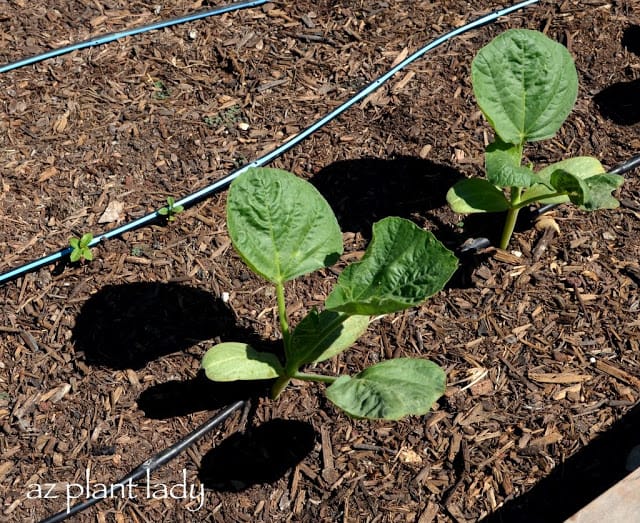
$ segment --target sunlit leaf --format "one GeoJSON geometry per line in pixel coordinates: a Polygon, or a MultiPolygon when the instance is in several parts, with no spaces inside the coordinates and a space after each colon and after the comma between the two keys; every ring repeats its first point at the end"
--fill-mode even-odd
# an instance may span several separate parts
{"type": "Polygon", "coordinates": [[[353,377],[343,376],[337,379],[326,391],[327,396],[333,403],[353,417],[361,418],[394,420],[410,415],[424,415],[445,391],[446,379],[444,371],[436,364],[428,360],[408,358],[398,358],[379,363],[368,368],[353,377]]]}
{"type": "Polygon", "coordinates": [[[342,313],[324,310],[320,313],[314,309],[297,325],[292,334],[288,360],[295,362],[298,366],[306,363],[319,362],[330,358],[349,348],[367,329],[369,317],[360,315],[348,316],[342,313]]]}
{"type": "Polygon", "coordinates": [[[457,269],[457,258],[447,249],[429,232],[425,231],[406,219],[391,217],[377,222],[373,227],[373,237],[361,261],[350,265],[340,274],[337,285],[326,300],[326,308],[332,310],[353,315],[375,315],[391,313],[420,304],[430,296],[441,290],[457,269]]]}
{"type": "Polygon", "coordinates": [[[231,185],[227,205],[227,222],[233,245],[242,258],[253,271],[274,283],[282,283],[293,278],[333,264],[342,252],[342,235],[335,216],[326,200],[312,185],[288,172],[276,169],[261,168],[249,170],[238,177],[231,185]]]}
{"type": "Polygon", "coordinates": [[[549,138],[555,134],[573,107],[577,96],[578,83],[577,74],[571,55],[565,47],[537,31],[522,29],[514,29],[502,33],[481,50],[472,63],[472,83],[477,102],[487,119],[504,142],[517,144],[549,138]]]}
{"type": "Polygon", "coordinates": [[[205,371],[206,376],[213,381],[226,382],[240,380],[258,380],[275,378],[283,374],[282,364],[274,354],[257,351],[245,343],[231,342],[226,342],[214,346],[209,349],[202,360],[201,366],[205,371]]]}

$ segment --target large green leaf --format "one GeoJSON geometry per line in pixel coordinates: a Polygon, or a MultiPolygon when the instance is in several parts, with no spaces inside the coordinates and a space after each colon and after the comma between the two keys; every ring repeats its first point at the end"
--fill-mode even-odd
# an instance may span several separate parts
{"type": "Polygon", "coordinates": [[[293,331],[287,361],[297,368],[303,364],[323,361],[336,355],[350,347],[367,329],[369,317],[359,315],[349,316],[345,314],[326,310],[320,313],[313,308],[293,331]]]}
{"type": "Polygon", "coordinates": [[[509,202],[502,191],[486,180],[477,178],[464,179],[455,184],[447,193],[446,198],[453,211],[458,213],[465,214],[506,211],[510,206],[509,202]]]}
{"type": "Polygon", "coordinates": [[[565,47],[539,32],[523,29],[514,29],[502,33],[480,51],[472,63],[472,83],[477,102],[487,119],[504,142],[517,144],[549,138],[555,134],[573,107],[577,96],[578,83],[577,74],[571,55],[565,47]]]}
{"type": "Polygon", "coordinates": [[[430,232],[424,231],[408,220],[390,216],[373,225],[373,238],[361,261],[348,266],[340,275],[336,286],[326,301],[326,308],[352,315],[374,315],[391,313],[417,305],[443,288],[457,268],[457,260],[453,253],[444,247],[430,232]]]}
{"type": "Polygon", "coordinates": [[[398,358],[379,363],[368,368],[353,377],[343,376],[337,379],[326,391],[327,397],[337,406],[353,417],[361,418],[394,420],[410,415],[422,415],[429,411],[434,402],[445,392],[446,378],[444,371],[437,365],[429,360],[406,358],[398,358]]]}
{"type": "Polygon", "coordinates": [[[201,362],[201,366],[205,371],[206,376],[213,381],[225,382],[241,380],[258,380],[275,378],[283,374],[282,365],[274,354],[257,351],[245,343],[231,342],[226,342],[214,346],[209,349],[201,362]]]}
{"type": "Polygon", "coordinates": [[[509,187],[518,187],[523,188],[528,187],[537,182],[537,177],[531,169],[521,166],[521,145],[508,144],[496,137],[496,140],[490,144],[486,149],[485,158],[485,163],[487,179],[493,185],[504,188],[509,187]]]}
{"type": "Polygon", "coordinates": [[[299,276],[333,264],[342,252],[342,235],[335,216],[326,200],[311,184],[286,171],[266,168],[255,168],[243,173],[231,184],[227,205],[227,219],[229,231],[234,247],[251,269],[273,283],[280,284],[299,276]]]}

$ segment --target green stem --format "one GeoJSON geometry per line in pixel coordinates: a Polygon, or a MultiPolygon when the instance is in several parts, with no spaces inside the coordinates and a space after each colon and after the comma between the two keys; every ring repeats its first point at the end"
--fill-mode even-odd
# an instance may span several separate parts
{"type": "Polygon", "coordinates": [[[537,197],[531,198],[527,200],[524,200],[518,203],[516,207],[519,209],[523,208],[529,205],[560,196],[565,196],[568,194],[565,192],[554,192],[556,193],[547,194],[542,197],[537,197]]]}
{"type": "Polygon", "coordinates": [[[517,187],[511,187],[510,209],[507,212],[500,242],[500,248],[504,250],[507,248],[515,227],[520,208],[519,205],[520,204],[521,188],[517,187]]]}
{"type": "Polygon", "coordinates": [[[285,349],[285,353],[288,357],[289,353],[290,337],[290,330],[288,324],[286,312],[286,305],[284,291],[284,283],[277,283],[276,288],[278,311],[279,320],[285,349]]]}
{"type": "Polygon", "coordinates": [[[280,394],[288,385],[291,379],[289,376],[280,376],[273,385],[271,389],[271,398],[276,399],[280,394]]]}
{"type": "MultiPolygon", "coordinates": [[[[284,345],[285,359],[288,361],[290,357],[290,345],[291,335],[287,320],[286,309],[286,304],[283,283],[275,283],[276,291],[278,311],[279,321],[284,345]]],[[[278,378],[272,387],[271,394],[272,399],[276,399],[287,386],[290,382],[291,376],[287,371],[285,375],[278,378]]]]}
{"type": "Polygon", "coordinates": [[[279,395],[288,385],[291,379],[293,378],[305,381],[319,382],[324,383],[331,384],[336,381],[337,377],[333,376],[329,376],[310,373],[306,373],[298,371],[295,371],[292,376],[282,376],[276,380],[271,390],[271,398],[276,399],[279,395]]]}
{"type": "Polygon", "coordinates": [[[320,382],[325,383],[331,384],[336,381],[337,377],[333,376],[329,376],[310,373],[296,372],[293,376],[293,378],[306,381],[320,382]]]}

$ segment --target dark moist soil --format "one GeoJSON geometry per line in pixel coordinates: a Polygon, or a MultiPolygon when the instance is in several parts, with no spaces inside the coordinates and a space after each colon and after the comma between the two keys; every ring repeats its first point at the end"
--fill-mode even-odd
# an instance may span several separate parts
{"type": "MultiPolygon", "coordinates": [[[[251,397],[250,405],[171,463],[152,474],[150,488],[157,484],[205,487],[204,502],[148,496],[142,483],[129,499],[109,499],[72,519],[79,522],[233,521],[384,522],[561,521],[623,475],[625,455],[640,442],[640,322],[640,184],[636,170],[620,190],[621,209],[588,214],[563,206],[550,216],[561,231],[523,223],[507,252],[491,250],[467,258],[447,288],[422,306],[377,321],[352,350],[320,366],[320,372],[346,373],[394,356],[429,357],[447,369],[449,388],[431,414],[395,422],[354,421],[339,413],[324,397],[320,385],[296,383],[275,403],[264,395],[265,386],[211,385],[198,371],[201,356],[214,342],[240,340],[274,347],[279,336],[273,290],[247,270],[232,250],[224,223],[225,192],[181,213],[175,222],[149,226],[97,247],[94,262],[43,268],[0,287],[0,492],[2,521],[32,522],[65,508],[66,490],[71,483],[111,484],[156,452],[172,444],[234,399],[251,397]],[[43,498],[53,482],[52,499],[35,499],[40,484],[43,498]]],[[[500,6],[480,1],[300,0],[273,4],[137,36],[25,67],[0,76],[0,268],[3,272],[67,246],[69,236],[101,232],[161,207],[168,196],[184,197],[272,149],[344,101],[402,57],[449,30],[500,6]]],[[[343,227],[346,252],[337,267],[294,281],[286,288],[294,325],[311,306],[321,306],[340,269],[364,250],[374,221],[390,214],[404,216],[433,231],[450,248],[479,233],[496,238],[498,221],[465,219],[447,210],[443,194],[460,177],[482,174],[482,150],[492,135],[473,100],[469,73],[472,56],[497,33],[516,26],[542,30],[568,47],[576,60],[581,85],[576,107],[556,138],[526,149],[528,158],[539,166],[570,156],[593,155],[612,168],[640,151],[640,1],[565,1],[534,6],[449,42],[398,75],[388,85],[273,163],[311,181],[327,196],[343,227]]],[[[45,3],[11,0],[0,5],[0,62],[5,63],[96,35],[192,12],[208,6],[202,1],[51,0],[45,3]]]]}

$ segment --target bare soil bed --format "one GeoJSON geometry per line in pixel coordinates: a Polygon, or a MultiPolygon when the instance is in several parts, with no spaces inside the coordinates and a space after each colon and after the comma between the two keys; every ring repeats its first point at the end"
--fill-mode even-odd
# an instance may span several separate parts
{"type": "MultiPolygon", "coordinates": [[[[315,385],[297,384],[274,403],[263,388],[213,385],[198,372],[201,356],[214,341],[249,340],[267,347],[279,338],[274,295],[236,257],[226,233],[224,192],[183,212],[171,224],[154,224],[98,246],[93,263],[43,268],[0,286],[0,520],[31,523],[65,508],[65,490],[70,483],[110,484],[199,425],[219,408],[238,398],[250,398],[250,406],[151,477],[152,484],[206,486],[202,501],[147,496],[142,486],[131,499],[107,499],[72,521],[387,522],[561,521],[625,474],[623,461],[640,434],[640,180],[632,171],[619,193],[620,210],[588,214],[563,206],[552,214],[562,233],[556,236],[523,223],[507,252],[492,250],[462,259],[462,267],[444,291],[420,307],[377,321],[353,349],[320,370],[340,374],[397,355],[428,357],[447,369],[449,389],[430,415],[397,422],[353,421],[335,410],[315,385]],[[28,499],[33,486],[51,483],[57,499],[28,499]]],[[[168,196],[183,197],[269,151],[343,102],[405,55],[445,32],[503,5],[484,1],[300,0],[284,1],[129,38],[0,74],[0,268],[2,272],[67,246],[69,236],[103,231],[161,207],[168,196]]],[[[295,281],[286,288],[295,323],[309,307],[321,305],[341,266],[362,254],[373,222],[390,214],[406,217],[436,234],[450,249],[479,232],[495,238],[499,229],[493,220],[464,220],[447,209],[443,194],[459,177],[481,175],[489,129],[473,100],[469,68],[475,52],[501,31],[516,27],[539,29],[567,46],[575,58],[581,84],[576,108],[556,138],[526,150],[530,161],[543,165],[569,156],[592,155],[612,168],[640,151],[640,1],[568,0],[534,6],[448,42],[397,76],[393,81],[273,163],[313,182],[332,204],[344,232],[346,254],[335,269],[295,281]]],[[[191,12],[208,6],[201,1],[50,0],[46,3],[10,0],[0,4],[0,62],[4,63],[99,34],[191,12]]]]}

